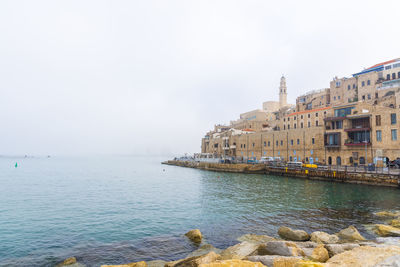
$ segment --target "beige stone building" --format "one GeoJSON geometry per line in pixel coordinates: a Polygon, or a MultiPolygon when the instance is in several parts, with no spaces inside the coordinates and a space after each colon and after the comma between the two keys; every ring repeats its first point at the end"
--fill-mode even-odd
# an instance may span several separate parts
{"type": "Polygon", "coordinates": [[[333,165],[364,165],[370,163],[374,163],[381,167],[387,159],[392,160],[400,156],[400,145],[398,137],[399,125],[398,121],[400,104],[400,58],[375,65],[353,75],[349,78],[335,78],[330,83],[330,87],[325,89],[312,91],[296,98],[296,106],[286,104],[287,90],[285,77],[281,78],[279,90],[279,102],[269,101],[263,103],[263,109],[255,110],[241,114],[239,120],[231,121],[230,125],[218,125],[202,139],[202,153],[207,153],[216,157],[229,157],[239,159],[259,159],[263,157],[280,157],[284,160],[333,165]]]}

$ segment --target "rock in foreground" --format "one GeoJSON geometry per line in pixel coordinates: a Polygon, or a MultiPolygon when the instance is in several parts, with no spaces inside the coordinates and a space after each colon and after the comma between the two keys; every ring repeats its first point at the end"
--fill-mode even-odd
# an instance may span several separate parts
{"type": "Polygon", "coordinates": [[[223,260],[232,259],[243,259],[243,258],[252,254],[256,251],[258,250],[259,246],[258,244],[247,242],[245,241],[230,247],[229,247],[223,251],[222,251],[221,255],[223,260]]]}
{"type": "Polygon", "coordinates": [[[218,260],[221,259],[221,256],[213,252],[208,252],[210,253],[201,256],[193,257],[185,259],[181,261],[172,266],[177,267],[197,267],[201,265],[201,264],[205,264],[213,262],[218,260]]]}
{"type": "Polygon", "coordinates": [[[228,260],[218,261],[206,264],[201,264],[200,267],[267,267],[262,264],[263,263],[257,262],[248,261],[244,260],[235,259],[231,260],[228,260]]]}
{"type": "Polygon", "coordinates": [[[358,231],[355,227],[351,225],[351,226],[340,231],[337,235],[341,240],[348,241],[364,241],[366,240],[358,231]]]}
{"type": "Polygon", "coordinates": [[[339,239],[337,235],[331,235],[327,233],[319,231],[318,231],[311,233],[311,238],[310,240],[317,243],[328,244],[338,243],[339,239]]]}
{"type": "Polygon", "coordinates": [[[383,237],[393,236],[394,237],[399,237],[400,235],[400,229],[392,226],[381,224],[376,224],[375,227],[375,232],[379,235],[383,237]]]}
{"type": "MultiPolygon", "coordinates": [[[[386,265],[379,265],[390,257],[400,254],[400,247],[393,246],[383,247],[374,247],[365,246],[361,247],[358,247],[340,254],[336,255],[327,261],[326,266],[329,267],[343,266],[344,267],[365,267],[382,266],[386,265]]],[[[388,265],[391,266],[397,266],[395,265],[388,265]]]]}
{"type": "Polygon", "coordinates": [[[306,241],[310,240],[310,235],[306,232],[302,230],[294,230],[288,227],[280,227],[278,231],[279,236],[284,239],[294,241],[306,241]]]}
{"type": "Polygon", "coordinates": [[[101,267],[147,267],[147,265],[145,261],[140,261],[142,262],[135,262],[126,264],[118,265],[101,265],[101,267]]]}
{"type": "Polygon", "coordinates": [[[250,234],[246,234],[244,235],[243,235],[237,239],[238,241],[242,242],[246,241],[252,243],[259,244],[266,243],[270,241],[275,241],[276,239],[267,235],[260,235],[250,234]]]}
{"type": "Polygon", "coordinates": [[[186,236],[192,241],[196,243],[200,243],[202,240],[202,235],[199,229],[195,229],[193,230],[192,230],[186,233],[185,236],[186,236]]]}

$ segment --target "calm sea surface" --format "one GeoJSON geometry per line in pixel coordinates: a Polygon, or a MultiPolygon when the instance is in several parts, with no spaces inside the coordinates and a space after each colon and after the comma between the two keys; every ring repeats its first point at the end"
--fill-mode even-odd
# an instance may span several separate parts
{"type": "Polygon", "coordinates": [[[353,223],[362,233],[369,236],[362,225],[375,222],[372,212],[387,209],[400,209],[400,189],[324,182],[272,176],[219,173],[179,167],[161,165],[162,158],[147,157],[43,158],[4,158],[0,159],[0,266],[52,266],[70,256],[76,256],[79,262],[92,266],[156,259],[173,260],[184,257],[197,248],[182,235],[192,228],[200,228],[208,242],[219,248],[225,248],[237,242],[236,238],[246,233],[275,235],[279,226],[284,225],[309,231],[321,230],[333,233],[353,223]],[[19,164],[18,168],[14,168],[15,162],[19,164]]]}

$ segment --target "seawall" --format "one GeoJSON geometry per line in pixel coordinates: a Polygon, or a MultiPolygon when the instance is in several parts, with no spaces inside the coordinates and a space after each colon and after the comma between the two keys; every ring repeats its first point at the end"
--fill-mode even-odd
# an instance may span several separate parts
{"type": "Polygon", "coordinates": [[[193,168],[211,171],[253,174],[267,174],[315,180],[321,180],[326,181],[347,183],[362,184],[379,186],[400,187],[400,176],[396,175],[378,173],[337,171],[332,170],[328,170],[301,168],[293,169],[285,167],[276,167],[263,164],[234,164],[214,163],[170,160],[168,161],[162,162],[162,164],[193,168]]]}

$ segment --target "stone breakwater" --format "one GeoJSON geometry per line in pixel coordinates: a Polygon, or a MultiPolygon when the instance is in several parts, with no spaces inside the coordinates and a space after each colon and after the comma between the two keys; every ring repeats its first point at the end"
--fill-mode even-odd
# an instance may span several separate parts
{"type": "Polygon", "coordinates": [[[372,173],[364,172],[360,173],[352,172],[330,170],[314,169],[293,169],[285,167],[276,167],[263,164],[234,164],[214,163],[170,160],[168,161],[162,162],[162,164],[193,168],[211,171],[254,174],[267,174],[292,177],[298,178],[329,181],[337,182],[374,185],[379,186],[400,187],[400,177],[396,175],[377,173],[372,173]]]}
{"type": "MultiPolygon", "coordinates": [[[[266,267],[334,267],[338,266],[353,267],[371,267],[400,266],[400,216],[400,212],[382,211],[374,215],[382,220],[382,224],[364,226],[377,236],[372,240],[366,240],[353,225],[333,234],[319,231],[308,233],[300,229],[293,229],[284,226],[280,227],[276,237],[264,235],[247,234],[238,238],[238,243],[223,250],[203,242],[203,236],[199,229],[192,230],[185,234],[186,238],[198,245],[198,249],[191,253],[185,258],[169,262],[160,260],[132,262],[120,265],[104,265],[100,267],[266,267]]],[[[80,267],[85,266],[77,262],[73,256],[56,266],[80,267]]]]}

